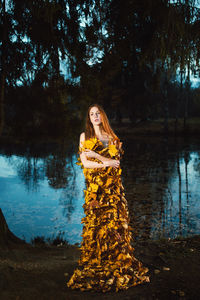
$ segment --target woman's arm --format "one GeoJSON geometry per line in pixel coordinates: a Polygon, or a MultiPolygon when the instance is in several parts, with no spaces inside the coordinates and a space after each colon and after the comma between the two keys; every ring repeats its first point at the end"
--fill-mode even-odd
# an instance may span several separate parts
{"type": "MultiPolygon", "coordinates": [[[[106,158],[93,151],[91,151],[95,153],[95,156],[92,156],[100,160],[103,163],[94,162],[87,159],[86,152],[84,152],[80,153],[80,158],[82,163],[85,168],[101,168],[108,167],[108,166],[116,168],[119,167],[119,161],[117,160],[106,158]]],[[[85,134],[83,131],[80,136],[80,142],[79,146],[81,147],[82,146],[81,143],[85,141],[85,134]]]]}
{"type": "Polygon", "coordinates": [[[84,153],[81,153],[80,156],[81,161],[84,167],[87,168],[103,168],[109,166],[108,164],[104,163],[100,163],[92,161],[87,160],[87,159],[84,153]]]}
{"type": "Polygon", "coordinates": [[[107,162],[111,160],[111,158],[108,158],[101,155],[95,152],[96,151],[88,150],[86,149],[84,152],[86,156],[86,157],[95,158],[102,162],[106,162],[107,160],[107,162]]]}
{"type": "MultiPolygon", "coordinates": [[[[97,152],[87,149],[86,148],[84,152],[86,155],[86,157],[95,158],[102,162],[107,162],[113,160],[110,158],[108,158],[97,153],[97,152]]],[[[121,150],[122,142],[120,142],[119,147],[120,151],[121,150]]],[[[116,145],[116,141],[112,144],[116,145]]],[[[119,157],[121,156],[120,153],[121,154],[119,150],[119,157]]]]}

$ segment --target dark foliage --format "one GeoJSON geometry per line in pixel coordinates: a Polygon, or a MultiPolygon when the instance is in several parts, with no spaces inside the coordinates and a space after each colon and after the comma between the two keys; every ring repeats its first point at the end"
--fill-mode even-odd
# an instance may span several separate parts
{"type": "Polygon", "coordinates": [[[10,0],[5,6],[5,0],[1,0],[0,12],[2,17],[0,21],[1,87],[0,102],[1,132],[4,126],[4,134],[9,135],[17,134],[32,135],[44,134],[53,136],[66,133],[68,128],[77,124],[81,125],[88,105],[95,102],[102,104],[110,115],[120,122],[122,117],[128,117],[133,123],[140,119],[164,117],[166,125],[169,117],[184,118],[185,125],[188,117],[200,114],[200,100],[191,88],[191,75],[199,78],[200,42],[199,34],[200,26],[200,11],[197,1],[192,0],[182,1],[156,0],[130,0],[126,1],[112,0],[75,1],[69,0],[56,0],[22,1],[10,0]]]}

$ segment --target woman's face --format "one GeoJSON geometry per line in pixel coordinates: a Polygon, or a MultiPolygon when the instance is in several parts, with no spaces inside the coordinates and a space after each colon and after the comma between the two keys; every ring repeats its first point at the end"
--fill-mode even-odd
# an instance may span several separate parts
{"type": "Polygon", "coordinates": [[[101,114],[99,110],[96,106],[95,106],[91,108],[89,113],[91,124],[92,122],[93,126],[98,125],[100,125],[102,121],[101,118],[101,114]]]}

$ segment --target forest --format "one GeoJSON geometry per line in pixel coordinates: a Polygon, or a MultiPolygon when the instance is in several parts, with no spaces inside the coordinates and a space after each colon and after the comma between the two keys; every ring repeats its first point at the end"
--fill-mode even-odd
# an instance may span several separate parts
{"type": "Polygon", "coordinates": [[[200,64],[200,2],[195,0],[129,0],[125,1],[115,0],[25,0],[0,0],[0,55],[1,59],[0,68],[0,136],[38,135],[63,136],[72,128],[79,128],[83,125],[85,113],[90,104],[97,103],[102,104],[110,118],[120,124],[126,118],[132,126],[142,120],[155,120],[163,117],[165,130],[167,131],[169,119],[173,119],[176,125],[180,119],[185,129],[189,118],[200,117],[200,64]]]}

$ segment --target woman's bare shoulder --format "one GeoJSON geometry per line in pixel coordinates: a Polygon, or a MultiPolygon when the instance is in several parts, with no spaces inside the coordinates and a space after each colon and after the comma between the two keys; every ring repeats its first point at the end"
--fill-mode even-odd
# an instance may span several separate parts
{"type": "Polygon", "coordinates": [[[85,140],[85,132],[82,132],[80,135],[80,139],[83,140],[85,140]]]}
{"type": "Polygon", "coordinates": [[[79,145],[81,147],[83,142],[85,141],[85,132],[83,132],[80,134],[80,138],[79,145]]]}

